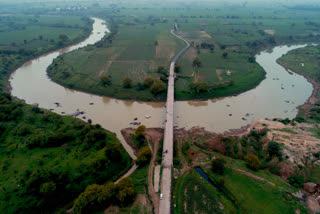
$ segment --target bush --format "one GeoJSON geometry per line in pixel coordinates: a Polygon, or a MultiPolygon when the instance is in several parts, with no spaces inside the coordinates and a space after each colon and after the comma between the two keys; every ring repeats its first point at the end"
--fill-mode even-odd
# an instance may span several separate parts
{"type": "Polygon", "coordinates": [[[217,158],[213,160],[212,163],[212,170],[213,172],[221,175],[224,174],[225,166],[226,162],[224,158],[217,158]]]}
{"type": "Polygon", "coordinates": [[[272,174],[279,175],[280,175],[280,173],[279,169],[277,165],[273,165],[275,166],[272,166],[269,170],[272,174]]]}
{"type": "Polygon", "coordinates": [[[151,77],[147,77],[145,78],[143,83],[145,87],[150,88],[155,81],[155,79],[151,77]]]}
{"type": "Polygon", "coordinates": [[[121,152],[121,148],[119,144],[113,143],[107,143],[105,153],[108,159],[110,159],[112,161],[121,161],[122,157],[121,152]]]}
{"type": "Polygon", "coordinates": [[[303,176],[298,174],[299,173],[295,173],[290,177],[288,179],[289,183],[293,186],[298,188],[302,188],[305,182],[305,180],[303,176]]]}
{"type": "Polygon", "coordinates": [[[144,134],[146,127],[145,125],[141,125],[138,127],[137,128],[135,131],[135,134],[137,137],[138,138],[145,135],[145,132],[144,134]]]}
{"type": "Polygon", "coordinates": [[[133,193],[135,193],[132,181],[132,179],[128,177],[126,177],[119,181],[120,182],[116,185],[117,193],[116,197],[120,205],[125,206],[123,205],[127,205],[133,201],[135,194],[133,193]]]}
{"type": "Polygon", "coordinates": [[[166,91],[166,87],[165,83],[160,80],[156,80],[152,85],[150,88],[151,92],[156,95],[161,93],[165,91],[166,91]]]}
{"type": "Polygon", "coordinates": [[[282,157],[281,148],[279,143],[272,141],[271,140],[268,144],[267,150],[270,156],[276,156],[280,158],[282,157]]]}
{"type": "Polygon", "coordinates": [[[40,187],[40,193],[42,193],[44,195],[49,196],[53,194],[55,192],[56,188],[56,184],[54,182],[50,181],[50,182],[43,183],[40,187]]]}
{"type": "Polygon", "coordinates": [[[137,155],[137,157],[136,164],[140,166],[144,166],[144,165],[148,164],[151,158],[152,153],[149,147],[147,146],[143,147],[139,150],[139,151],[137,155]]]}
{"type": "Polygon", "coordinates": [[[181,66],[177,63],[175,63],[174,66],[174,72],[179,73],[181,70],[181,66]]]}
{"type": "Polygon", "coordinates": [[[260,168],[261,164],[261,162],[260,162],[258,157],[257,156],[253,154],[248,154],[250,155],[245,156],[245,160],[247,164],[248,167],[253,170],[258,170],[260,168]]]}
{"type": "Polygon", "coordinates": [[[131,88],[132,86],[132,80],[129,78],[124,78],[123,81],[123,87],[126,88],[131,88]]]}
{"type": "Polygon", "coordinates": [[[105,74],[101,76],[100,79],[101,84],[105,86],[106,85],[110,85],[111,83],[111,79],[110,75],[107,75],[105,74]]]}
{"type": "Polygon", "coordinates": [[[195,91],[197,93],[204,92],[208,91],[208,85],[207,83],[203,81],[198,81],[200,82],[193,82],[189,84],[191,85],[189,85],[191,89],[195,91]]]}
{"type": "Polygon", "coordinates": [[[193,61],[193,66],[201,67],[199,66],[201,66],[201,62],[199,58],[197,56],[193,61]]]}

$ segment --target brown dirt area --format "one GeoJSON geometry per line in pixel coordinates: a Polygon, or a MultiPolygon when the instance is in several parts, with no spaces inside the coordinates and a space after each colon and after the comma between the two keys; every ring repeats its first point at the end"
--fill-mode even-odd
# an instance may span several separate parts
{"type": "Polygon", "coordinates": [[[201,38],[213,38],[205,31],[199,31],[199,34],[201,38]]]}
{"type": "Polygon", "coordinates": [[[264,30],[265,33],[270,35],[274,35],[275,34],[275,30],[264,30]]]}
{"type": "Polygon", "coordinates": [[[221,77],[223,70],[219,69],[218,69],[216,69],[216,73],[219,80],[221,81],[224,79],[221,77]]]}

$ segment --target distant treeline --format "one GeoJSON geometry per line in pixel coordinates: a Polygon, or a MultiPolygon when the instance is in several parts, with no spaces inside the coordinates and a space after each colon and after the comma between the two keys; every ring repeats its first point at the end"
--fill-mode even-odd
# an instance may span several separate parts
{"type": "Polygon", "coordinates": [[[286,8],[294,10],[298,10],[313,11],[320,11],[320,5],[297,5],[293,6],[285,6],[286,8]]]}

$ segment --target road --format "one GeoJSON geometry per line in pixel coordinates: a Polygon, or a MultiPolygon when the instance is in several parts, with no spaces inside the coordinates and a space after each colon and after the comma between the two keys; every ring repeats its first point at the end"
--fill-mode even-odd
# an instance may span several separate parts
{"type": "Polygon", "coordinates": [[[173,142],[173,135],[174,103],[174,82],[175,76],[174,69],[174,65],[176,61],[181,55],[185,51],[191,46],[187,41],[175,34],[174,30],[171,30],[171,33],[178,38],[184,41],[188,45],[183,49],[175,56],[171,62],[170,66],[170,70],[168,80],[168,85],[166,107],[166,119],[164,135],[163,148],[162,172],[161,183],[161,193],[163,194],[163,198],[164,199],[160,200],[159,211],[160,214],[167,214],[171,213],[171,181],[172,177],[173,157],[173,149],[174,151],[173,142]]]}

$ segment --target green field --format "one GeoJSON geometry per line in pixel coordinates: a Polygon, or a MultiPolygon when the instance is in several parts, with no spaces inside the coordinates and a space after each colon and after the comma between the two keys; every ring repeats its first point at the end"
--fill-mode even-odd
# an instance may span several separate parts
{"type": "Polygon", "coordinates": [[[278,59],[278,63],[279,63],[285,67],[299,74],[304,75],[318,82],[320,82],[320,74],[318,68],[319,70],[320,64],[320,47],[318,46],[309,46],[307,47],[294,50],[291,51],[284,56],[278,59]]]}
{"type": "MultiPolygon", "coordinates": [[[[320,75],[319,71],[320,61],[320,46],[306,46],[308,47],[293,50],[288,53],[280,58],[277,62],[282,65],[286,68],[294,72],[302,75],[310,79],[311,79],[319,84],[320,82],[320,75]]],[[[315,95],[313,99],[315,101],[311,104],[312,103],[307,103],[307,107],[300,110],[300,114],[296,117],[301,120],[302,119],[306,121],[306,122],[318,124],[320,121],[320,90],[318,85],[315,89],[315,95]]],[[[320,135],[319,131],[316,127],[315,129],[311,129],[314,134],[319,137],[320,135]]]]}
{"type": "Polygon", "coordinates": [[[175,197],[172,202],[177,207],[173,206],[173,213],[181,214],[184,213],[235,213],[236,209],[232,203],[227,199],[211,185],[205,180],[200,177],[194,170],[190,170],[183,175],[176,181],[173,195],[175,197]]]}
{"type": "MultiPolygon", "coordinates": [[[[203,2],[199,5],[188,2],[157,3],[156,6],[150,3],[134,3],[125,1],[113,6],[119,10],[114,11],[104,17],[107,21],[112,32],[112,36],[108,42],[101,46],[93,46],[66,54],[55,61],[56,66],[49,69],[49,75],[55,81],[68,87],[97,94],[124,99],[134,99],[148,101],[165,99],[165,92],[154,96],[149,89],[141,87],[145,77],[159,78],[159,74],[155,72],[158,66],[165,66],[168,70],[171,58],[186,44],[169,34],[175,21],[178,25],[177,33],[187,39],[192,46],[178,61],[181,66],[181,70],[176,81],[175,96],[176,100],[193,99],[204,99],[238,94],[251,89],[258,85],[264,79],[265,71],[255,62],[248,62],[249,57],[253,56],[261,50],[283,44],[294,44],[304,42],[319,41],[319,13],[315,10],[298,10],[294,3],[285,5],[276,3],[267,5],[258,2],[225,4],[218,2],[203,2]],[[190,83],[203,81],[209,86],[199,94],[190,89],[190,83]],[[199,57],[202,63],[199,72],[195,75],[192,62],[195,57],[199,57]],[[111,75],[111,84],[106,86],[100,83],[100,76],[105,74],[111,75]],[[127,77],[132,78],[132,87],[128,89],[122,88],[122,80],[127,77]],[[204,42],[214,46],[213,50],[201,46],[204,42]],[[223,52],[228,52],[227,58],[222,56],[223,52]],[[231,79],[233,84],[227,84],[231,79]]],[[[109,6],[101,4],[100,9],[110,10],[109,6]]]]}
{"type": "Polygon", "coordinates": [[[38,15],[30,14],[26,15],[20,14],[8,14],[0,17],[0,90],[7,90],[7,80],[12,71],[18,68],[22,64],[28,60],[56,49],[64,47],[82,40],[90,34],[91,26],[92,21],[88,18],[81,16],[51,15],[38,15]],[[62,40],[59,35],[65,35],[67,39],[62,40]]]}

